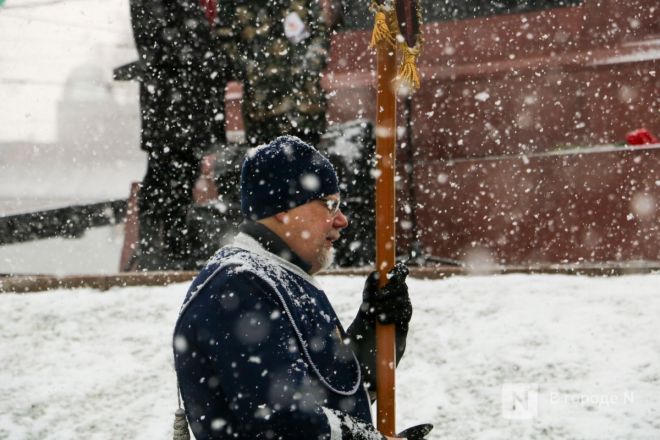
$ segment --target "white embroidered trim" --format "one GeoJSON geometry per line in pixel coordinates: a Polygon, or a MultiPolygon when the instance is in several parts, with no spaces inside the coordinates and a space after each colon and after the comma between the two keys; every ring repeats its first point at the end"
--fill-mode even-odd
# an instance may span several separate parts
{"type": "Polygon", "coordinates": [[[326,407],[322,407],[322,409],[327,418],[330,429],[330,440],[342,440],[341,426],[341,422],[335,413],[330,409],[326,407]]]}
{"type": "Polygon", "coordinates": [[[365,440],[384,440],[384,436],[380,434],[372,424],[366,423],[340,411],[325,407],[322,407],[331,429],[331,440],[343,440],[342,428],[345,428],[348,433],[348,437],[352,439],[357,438],[365,440]],[[334,433],[338,431],[338,436],[334,433]]]}

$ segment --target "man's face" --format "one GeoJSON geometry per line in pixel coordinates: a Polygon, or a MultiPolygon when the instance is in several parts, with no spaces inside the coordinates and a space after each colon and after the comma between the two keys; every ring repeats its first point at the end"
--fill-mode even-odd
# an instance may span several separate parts
{"type": "Polygon", "coordinates": [[[285,239],[291,248],[299,257],[312,266],[311,273],[315,273],[328,267],[332,262],[334,253],[333,244],[340,236],[340,230],[348,226],[348,218],[339,210],[332,212],[329,205],[328,200],[339,202],[339,194],[334,194],[322,200],[314,200],[290,210],[285,214],[284,221],[286,225],[285,239]]]}

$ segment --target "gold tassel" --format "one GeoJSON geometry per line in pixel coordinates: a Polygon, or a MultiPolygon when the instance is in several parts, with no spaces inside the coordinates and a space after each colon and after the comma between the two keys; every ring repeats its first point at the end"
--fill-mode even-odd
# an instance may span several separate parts
{"type": "Polygon", "coordinates": [[[404,43],[399,46],[403,56],[400,67],[398,72],[397,79],[399,82],[406,85],[413,90],[418,90],[420,87],[420,78],[417,65],[417,59],[420,53],[420,46],[418,43],[414,48],[410,48],[404,43]]]}
{"type": "Polygon", "coordinates": [[[173,426],[174,430],[173,436],[173,440],[190,440],[190,434],[188,429],[188,425],[185,414],[184,410],[182,408],[178,408],[175,412],[175,418],[173,426]]]}
{"type": "Polygon", "coordinates": [[[395,38],[392,33],[388,24],[392,19],[388,20],[387,14],[382,9],[376,10],[375,16],[374,27],[370,44],[370,48],[376,47],[379,43],[384,42],[391,47],[395,47],[395,38]]]}

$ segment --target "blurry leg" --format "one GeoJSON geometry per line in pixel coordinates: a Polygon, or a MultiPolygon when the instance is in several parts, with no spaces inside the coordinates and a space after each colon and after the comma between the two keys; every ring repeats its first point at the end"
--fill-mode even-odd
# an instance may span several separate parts
{"type": "Polygon", "coordinates": [[[163,224],[162,219],[165,214],[162,201],[165,193],[169,190],[164,184],[162,165],[149,154],[147,171],[138,194],[138,217],[139,225],[138,238],[137,266],[139,270],[164,270],[163,245],[163,224]]]}
{"type": "Polygon", "coordinates": [[[194,269],[196,265],[194,260],[193,251],[200,238],[194,236],[188,225],[188,215],[193,204],[192,191],[196,181],[200,174],[200,160],[191,155],[187,157],[180,157],[172,160],[168,175],[170,182],[170,192],[164,199],[167,212],[163,219],[164,232],[163,230],[165,255],[170,269],[194,269]]]}

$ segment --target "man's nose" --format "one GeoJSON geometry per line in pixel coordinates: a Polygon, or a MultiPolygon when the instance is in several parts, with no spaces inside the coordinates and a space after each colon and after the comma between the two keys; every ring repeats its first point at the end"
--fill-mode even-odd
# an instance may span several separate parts
{"type": "Polygon", "coordinates": [[[334,216],[333,223],[333,227],[337,229],[342,229],[348,226],[349,222],[347,217],[345,216],[341,210],[334,216]]]}

